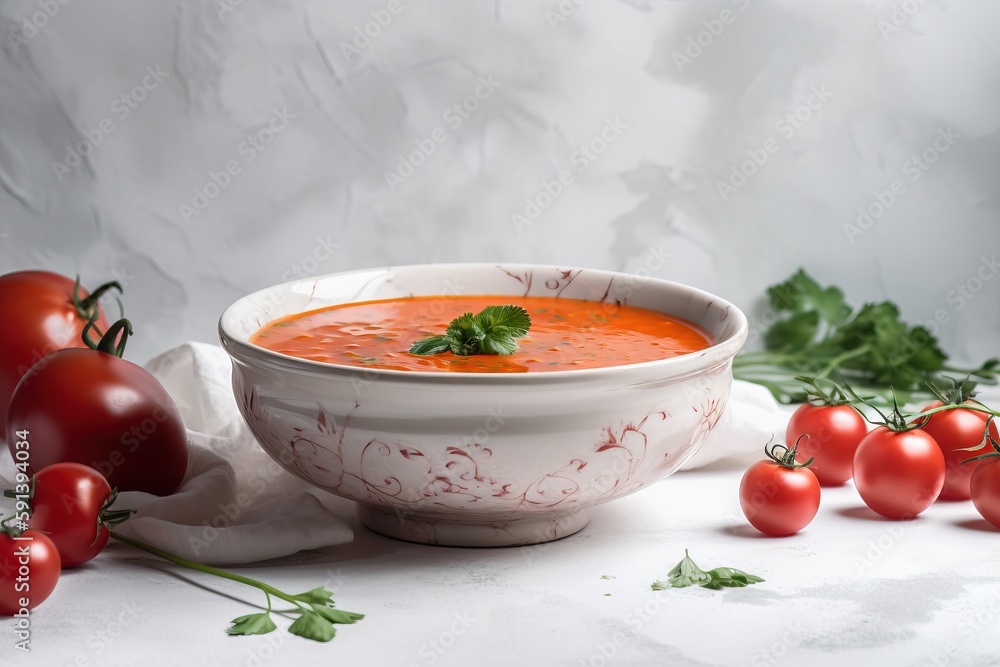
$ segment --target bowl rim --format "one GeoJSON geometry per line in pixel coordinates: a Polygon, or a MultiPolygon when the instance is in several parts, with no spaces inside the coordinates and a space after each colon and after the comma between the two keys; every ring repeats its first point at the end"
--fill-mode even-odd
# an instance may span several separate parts
{"type": "Polygon", "coordinates": [[[326,375],[333,373],[362,377],[369,383],[379,378],[433,382],[441,384],[466,383],[513,384],[532,382],[600,378],[625,372],[663,370],[672,378],[679,378],[698,373],[730,361],[744,345],[750,329],[746,314],[731,302],[715,294],[687,284],[665,279],[611,270],[535,263],[468,262],[440,262],[363,268],[329,273],[279,283],[242,296],[224,310],[218,321],[218,333],[222,346],[234,360],[250,356],[277,366],[326,375]],[[732,335],[704,349],[663,359],[602,367],[554,371],[511,373],[418,371],[377,368],[365,368],[306,359],[273,351],[246,341],[226,328],[225,323],[231,312],[245,301],[273,290],[335,278],[366,273],[389,273],[402,270],[437,269],[470,270],[493,268],[498,266],[508,269],[553,270],[581,271],[609,278],[621,278],[678,290],[709,300],[714,308],[724,311],[737,320],[737,329],[732,335]],[[710,361],[688,368],[696,361],[710,356],[710,361]]]}

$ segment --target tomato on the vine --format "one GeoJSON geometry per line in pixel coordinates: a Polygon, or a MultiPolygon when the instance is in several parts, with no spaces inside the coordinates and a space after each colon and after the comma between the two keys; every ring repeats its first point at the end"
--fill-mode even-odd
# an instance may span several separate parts
{"type": "Polygon", "coordinates": [[[995,527],[1000,528],[1000,455],[987,457],[981,460],[972,475],[970,484],[971,496],[974,505],[981,515],[995,527]]]}
{"type": "MultiPolygon", "coordinates": [[[[162,385],[145,369],[120,358],[132,326],[123,318],[112,325],[94,349],[62,349],[50,355],[19,383],[11,399],[7,414],[7,441],[13,456],[16,440],[14,427],[31,432],[31,445],[28,472],[32,474],[50,465],[61,462],[77,462],[94,468],[106,478],[110,486],[121,491],[143,491],[158,495],[172,494],[182,482],[188,463],[187,435],[182,419],[174,403],[162,385]]],[[[83,337],[90,341],[86,328],[83,337]]]]}
{"type": "MultiPolygon", "coordinates": [[[[970,481],[979,462],[962,463],[977,455],[973,448],[983,443],[988,415],[980,411],[962,408],[956,408],[939,412],[921,420],[921,428],[933,438],[941,449],[946,463],[946,472],[945,481],[939,499],[944,500],[968,500],[971,496],[970,481]]],[[[945,405],[942,401],[935,401],[924,407],[925,411],[945,405]]],[[[992,424],[992,431],[996,433],[996,425],[992,424]]],[[[985,453],[989,449],[983,449],[981,453],[985,453]]]]}
{"type": "Polygon", "coordinates": [[[87,347],[82,339],[82,332],[88,321],[96,317],[96,323],[102,332],[107,328],[107,322],[97,300],[110,289],[122,289],[117,282],[105,283],[92,293],[81,287],[79,282],[61,275],[45,271],[20,271],[0,276],[0,305],[5,313],[4,340],[0,348],[0,434],[6,431],[5,421],[6,408],[16,386],[25,373],[51,353],[59,349],[87,347]]]}
{"type": "Polygon", "coordinates": [[[131,512],[110,510],[109,506],[115,499],[115,494],[103,476],[92,468],[75,462],[63,462],[48,466],[35,474],[31,488],[29,526],[48,535],[58,549],[63,568],[71,568],[93,559],[107,544],[110,534],[109,527],[128,517],[131,512]]]}
{"type": "Polygon", "coordinates": [[[853,470],[855,485],[866,505],[880,515],[893,519],[911,519],[926,509],[937,499],[945,480],[945,458],[936,441],[921,429],[896,430],[880,424],[862,439],[855,454],[853,470]]]}
{"type": "Polygon", "coordinates": [[[33,609],[46,600],[54,589],[59,579],[61,567],[59,553],[52,541],[44,534],[34,530],[12,531],[0,530],[0,615],[11,616],[20,613],[22,609],[33,609]]]}
{"type": "Polygon", "coordinates": [[[741,508],[750,523],[758,530],[770,536],[788,536],[796,533],[809,524],[816,515],[820,502],[820,484],[808,466],[811,462],[800,463],[796,461],[797,443],[789,447],[775,444],[764,448],[768,459],[759,461],[750,466],[741,480],[740,491],[741,508]]]}
{"type": "Polygon", "coordinates": [[[803,403],[793,414],[786,429],[786,444],[790,446],[804,435],[810,436],[799,449],[802,457],[815,459],[810,468],[822,486],[840,486],[849,480],[853,473],[853,458],[858,445],[867,432],[867,423],[859,412],[848,404],[818,405],[803,403]]]}

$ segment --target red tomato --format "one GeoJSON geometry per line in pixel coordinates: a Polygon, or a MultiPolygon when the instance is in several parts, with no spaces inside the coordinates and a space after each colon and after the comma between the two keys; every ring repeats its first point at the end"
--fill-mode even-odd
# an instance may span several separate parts
{"type": "Polygon", "coordinates": [[[799,448],[800,459],[815,459],[810,468],[822,486],[841,486],[852,477],[854,454],[858,445],[867,432],[867,423],[861,414],[849,405],[837,405],[815,406],[805,402],[793,414],[786,429],[786,445],[791,446],[807,433],[810,437],[802,442],[799,448]]]}
{"type": "MultiPolygon", "coordinates": [[[[144,369],[113,354],[98,350],[64,349],[51,354],[40,369],[35,369],[20,382],[11,399],[7,415],[7,444],[13,456],[17,432],[29,431],[29,452],[27,472],[31,474],[58,462],[75,462],[90,466],[105,476],[110,486],[121,491],[143,491],[158,495],[168,495],[178,488],[186,472],[188,457],[186,430],[176,406],[160,383],[144,369]]],[[[118,323],[112,326],[106,337],[114,337],[118,323]]]]}
{"type": "Polygon", "coordinates": [[[788,536],[796,533],[809,524],[817,513],[820,501],[820,484],[811,470],[795,462],[795,448],[786,448],[775,445],[790,454],[790,458],[765,450],[771,460],[762,460],[751,465],[743,476],[740,487],[740,500],[742,509],[749,522],[758,530],[770,536],[788,536]]]}
{"type": "Polygon", "coordinates": [[[7,405],[19,380],[35,364],[54,351],[70,347],[82,348],[86,346],[81,337],[82,331],[95,309],[99,316],[97,324],[102,332],[107,329],[107,322],[97,302],[98,297],[112,287],[121,290],[117,282],[103,285],[91,295],[81,287],[74,293],[76,284],[73,279],[45,271],[21,271],[0,276],[0,305],[4,313],[4,340],[0,348],[0,433],[6,432],[4,422],[7,405]]]}
{"type": "Polygon", "coordinates": [[[970,486],[971,490],[971,497],[976,508],[987,521],[996,527],[1000,529],[1000,456],[987,458],[981,460],[973,473],[970,486]]]}
{"type": "Polygon", "coordinates": [[[6,532],[0,533],[0,615],[11,616],[18,614],[22,608],[33,609],[47,599],[54,589],[59,578],[61,566],[58,550],[47,536],[35,530],[27,530],[17,538],[6,532]]]}
{"type": "MultiPolygon", "coordinates": [[[[970,481],[978,462],[963,464],[962,462],[990,450],[988,447],[979,452],[955,451],[979,445],[984,439],[985,425],[989,415],[974,410],[952,409],[932,415],[924,420],[921,428],[933,437],[943,452],[946,463],[946,474],[944,486],[939,497],[942,500],[968,500],[971,496],[970,481]]],[[[939,400],[925,406],[924,411],[943,405],[939,400]]],[[[995,422],[992,426],[992,432],[996,432],[995,422]]]]}
{"type": "Polygon", "coordinates": [[[58,550],[63,568],[70,568],[91,560],[102,550],[109,540],[110,533],[108,527],[101,522],[102,509],[112,493],[112,489],[102,475],[92,468],[78,463],[66,462],[51,465],[39,471],[34,477],[29,526],[48,535],[58,550]]]}
{"type": "Polygon", "coordinates": [[[940,448],[932,437],[920,429],[896,432],[885,426],[878,426],[862,439],[855,454],[853,472],[856,487],[867,506],[880,515],[893,519],[912,519],[935,501],[944,485],[945,473],[945,460],[940,448]]]}

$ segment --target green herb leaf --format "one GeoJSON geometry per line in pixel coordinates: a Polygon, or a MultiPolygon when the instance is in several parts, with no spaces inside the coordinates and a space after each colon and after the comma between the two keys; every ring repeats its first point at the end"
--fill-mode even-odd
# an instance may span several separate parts
{"type": "Polygon", "coordinates": [[[336,631],[332,623],[317,613],[303,610],[299,618],[297,619],[289,626],[288,631],[293,634],[316,641],[325,642],[332,640],[336,633],[336,631]]]}
{"type": "Polygon", "coordinates": [[[324,587],[317,587],[304,593],[292,596],[295,599],[310,604],[316,604],[323,605],[332,604],[333,593],[324,587]]]}
{"type": "Polygon", "coordinates": [[[424,355],[435,354],[449,350],[454,354],[462,356],[480,354],[509,355],[517,350],[517,339],[525,336],[530,326],[530,317],[526,310],[518,306],[510,305],[488,307],[476,315],[465,313],[451,321],[443,336],[432,336],[411,344],[410,353],[424,355]]]}
{"type": "Polygon", "coordinates": [[[225,631],[230,635],[256,635],[269,633],[277,629],[277,627],[271,618],[269,613],[265,612],[242,616],[231,621],[232,625],[225,631]]]}
{"type": "Polygon", "coordinates": [[[445,338],[449,340],[452,353],[459,355],[468,355],[478,353],[485,334],[476,317],[471,313],[464,313],[450,323],[446,331],[445,338]]]}
{"type": "Polygon", "coordinates": [[[732,588],[743,587],[765,581],[761,578],[744,572],[735,568],[719,567],[706,572],[710,577],[710,582],[701,585],[708,589],[718,590],[724,587],[732,588]]]}
{"type": "Polygon", "coordinates": [[[504,305],[502,306],[491,306],[486,308],[478,314],[476,318],[486,335],[506,335],[516,339],[525,336],[530,326],[530,317],[525,309],[512,305],[504,305]]]}
{"type": "Polygon", "coordinates": [[[833,287],[823,288],[801,269],[783,283],[768,288],[767,292],[771,305],[775,310],[796,313],[814,312],[827,326],[835,326],[847,319],[853,309],[845,302],[843,293],[839,288],[833,287]]]}
{"type": "Polygon", "coordinates": [[[363,614],[340,610],[328,605],[312,604],[311,606],[316,613],[332,623],[348,624],[352,624],[364,618],[363,614]]]}
{"type": "Polygon", "coordinates": [[[685,548],[685,556],[668,574],[668,582],[671,588],[682,588],[694,585],[702,585],[710,581],[711,577],[704,571],[695,564],[688,554],[688,550],[685,548]]]}
{"type": "Polygon", "coordinates": [[[450,349],[450,340],[445,336],[433,336],[413,343],[409,351],[414,354],[423,355],[430,355],[439,353],[450,349]]]}
{"type": "Polygon", "coordinates": [[[654,581],[651,586],[652,590],[657,591],[673,588],[683,588],[695,585],[714,590],[725,588],[743,587],[764,581],[763,579],[734,568],[720,567],[707,571],[701,570],[690,557],[686,549],[685,556],[668,574],[668,581],[654,581]]]}

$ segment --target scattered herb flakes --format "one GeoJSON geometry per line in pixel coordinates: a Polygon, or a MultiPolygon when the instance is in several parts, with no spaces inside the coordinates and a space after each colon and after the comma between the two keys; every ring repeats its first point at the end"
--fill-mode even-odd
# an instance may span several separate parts
{"type": "Polygon", "coordinates": [[[695,585],[714,590],[743,587],[764,581],[764,579],[737,569],[728,567],[719,567],[704,572],[690,557],[686,548],[685,557],[669,572],[667,581],[656,580],[652,584],[650,588],[654,591],[666,590],[672,588],[683,588],[695,585]]]}
{"type": "Polygon", "coordinates": [[[616,579],[616,576],[612,575],[602,575],[600,578],[603,580],[612,580],[616,579]]]}

